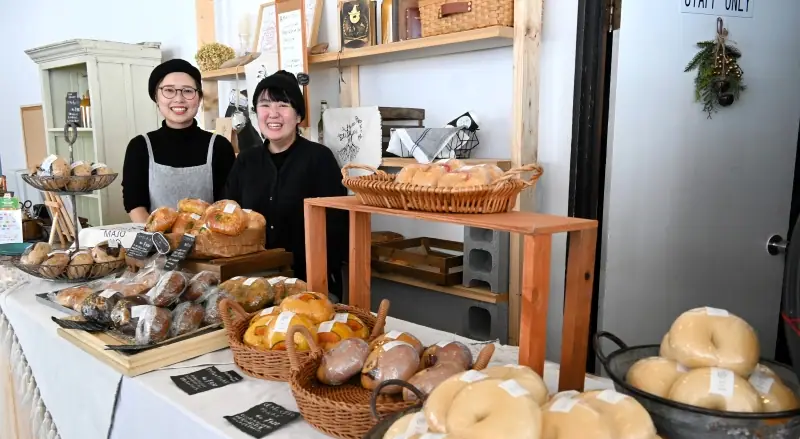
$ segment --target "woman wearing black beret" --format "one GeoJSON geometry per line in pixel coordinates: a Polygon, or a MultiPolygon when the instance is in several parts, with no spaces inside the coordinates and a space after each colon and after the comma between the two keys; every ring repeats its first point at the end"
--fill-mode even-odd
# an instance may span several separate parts
{"type": "MultiPolygon", "coordinates": [[[[226,186],[226,198],[237,201],[242,207],[261,213],[267,220],[266,240],[268,248],[283,248],[293,253],[294,259],[293,268],[295,277],[306,280],[304,207],[303,200],[307,198],[347,195],[343,184],[341,170],[331,150],[325,146],[299,136],[298,124],[306,117],[305,102],[296,77],[292,74],[281,70],[261,80],[253,93],[253,105],[256,111],[259,129],[265,138],[264,147],[241,151],[234,164],[226,186]]],[[[347,212],[328,209],[327,226],[328,248],[329,292],[341,298],[342,264],[348,252],[347,212]]]]}
{"type": "Polygon", "coordinates": [[[175,208],[179,200],[186,198],[198,198],[210,203],[222,198],[226,180],[235,159],[233,147],[227,139],[199,128],[195,119],[203,96],[200,71],[185,60],[173,59],[158,65],[150,75],[148,87],[150,97],[156,104],[164,120],[158,130],[134,137],[128,144],[123,167],[122,186],[124,206],[133,222],[142,223],[146,221],[150,213],[158,207],[167,206],[175,208]]]}

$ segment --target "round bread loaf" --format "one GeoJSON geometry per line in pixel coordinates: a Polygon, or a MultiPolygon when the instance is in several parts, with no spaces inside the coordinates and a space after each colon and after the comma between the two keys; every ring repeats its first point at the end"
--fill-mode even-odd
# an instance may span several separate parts
{"type": "Polygon", "coordinates": [[[669,399],[685,404],[708,409],[732,412],[738,412],[753,413],[762,411],[762,404],[759,394],[748,381],[730,370],[718,368],[699,368],[690,371],[683,375],[674,384],[669,395],[669,399]]]}
{"type": "Polygon", "coordinates": [[[660,357],[649,357],[637,361],[628,371],[626,377],[626,381],[634,387],[638,389],[656,396],[667,398],[670,390],[677,379],[687,372],[688,370],[674,361],[660,357]]]}

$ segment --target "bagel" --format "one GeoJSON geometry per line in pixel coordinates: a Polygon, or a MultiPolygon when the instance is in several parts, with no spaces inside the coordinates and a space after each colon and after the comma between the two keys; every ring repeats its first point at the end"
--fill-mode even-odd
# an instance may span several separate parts
{"type": "Polygon", "coordinates": [[[582,400],[565,396],[554,399],[542,408],[542,432],[541,439],[615,439],[613,426],[609,420],[598,411],[582,400]]]}
{"type": "Polygon", "coordinates": [[[668,398],[674,401],[693,406],[720,411],[754,413],[762,411],[762,404],[759,394],[747,380],[727,369],[715,368],[697,368],[681,376],[674,384],[668,398]]]}
{"type": "Polygon", "coordinates": [[[792,390],[786,386],[775,373],[763,366],[760,367],[750,376],[748,381],[758,393],[762,403],[762,410],[765,412],[777,412],[798,409],[800,405],[796,396],[792,390]],[[763,372],[765,370],[770,372],[763,372]]]}
{"type": "Polygon", "coordinates": [[[685,374],[687,370],[675,361],[660,357],[649,357],[637,361],[628,371],[626,375],[626,381],[634,387],[650,394],[664,398],[667,398],[670,390],[672,386],[678,378],[685,374]]]}
{"type": "Polygon", "coordinates": [[[754,330],[746,321],[724,310],[706,307],[693,309],[685,312],[676,319],[669,330],[666,349],[668,357],[691,369],[706,367],[716,367],[730,370],[741,376],[749,376],[759,361],[760,348],[758,339],[754,330]]]}
{"type": "Polygon", "coordinates": [[[650,416],[644,407],[634,399],[626,395],[619,393],[612,389],[600,390],[586,392],[575,397],[583,401],[603,415],[613,426],[615,439],[652,439],[656,434],[656,429],[650,416]]]}
{"type": "Polygon", "coordinates": [[[491,379],[510,380],[514,380],[521,386],[530,393],[531,397],[535,400],[538,405],[544,405],[548,400],[548,390],[542,378],[535,372],[527,366],[515,365],[507,365],[503,366],[495,366],[487,368],[481,371],[491,379]]]}
{"type": "Polygon", "coordinates": [[[472,383],[490,378],[481,372],[473,370],[469,370],[452,376],[444,381],[431,392],[424,405],[424,410],[430,431],[438,433],[445,433],[447,428],[446,423],[447,414],[453,400],[458,393],[472,383]]]}
{"type": "Polygon", "coordinates": [[[758,364],[757,364],[755,370],[754,368],[753,374],[759,373],[767,376],[777,380],[781,380],[779,376],[770,368],[767,366],[760,363],[758,364]]]}
{"type": "Polygon", "coordinates": [[[454,398],[446,416],[447,433],[462,439],[491,439],[496,438],[539,439],[542,425],[542,414],[538,404],[525,389],[513,380],[487,379],[467,385],[454,398]]]}
{"type": "Polygon", "coordinates": [[[674,357],[669,348],[669,335],[667,332],[662,339],[662,342],[660,346],[659,352],[659,356],[674,361],[674,357]]]}
{"type": "Polygon", "coordinates": [[[428,431],[424,415],[422,412],[416,412],[407,414],[401,417],[393,423],[384,435],[382,439],[419,439],[421,435],[428,431]]]}
{"type": "Polygon", "coordinates": [[[230,236],[238,236],[248,227],[249,220],[247,215],[236,202],[228,200],[222,200],[221,202],[217,202],[206,210],[206,224],[209,229],[214,232],[230,236]]]}

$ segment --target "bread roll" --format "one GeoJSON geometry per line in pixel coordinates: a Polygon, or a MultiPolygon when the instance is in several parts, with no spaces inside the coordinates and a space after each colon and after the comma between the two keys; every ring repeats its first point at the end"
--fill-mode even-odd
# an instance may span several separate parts
{"type": "Polygon", "coordinates": [[[85,298],[94,293],[92,289],[84,285],[67,288],[58,292],[54,296],[54,301],[60,305],[78,312],[81,310],[81,305],[85,298]]]}
{"type": "MultiPolygon", "coordinates": [[[[398,379],[406,381],[412,377],[419,367],[419,355],[414,347],[408,343],[400,341],[393,341],[382,345],[378,348],[371,351],[362,369],[361,382],[362,386],[369,390],[373,390],[382,382],[392,379],[398,379]]],[[[381,394],[396,394],[401,392],[402,388],[398,386],[387,386],[381,389],[381,394]]]]}
{"type": "Polygon", "coordinates": [[[552,400],[542,408],[542,439],[616,439],[613,427],[609,419],[588,404],[576,398],[564,397],[552,400]]]}
{"type": "MultiPolygon", "coordinates": [[[[431,367],[425,368],[419,371],[410,378],[408,382],[421,391],[424,395],[428,395],[439,385],[447,379],[465,370],[462,365],[456,362],[442,362],[431,367]]],[[[404,401],[416,401],[417,397],[413,392],[404,387],[402,391],[404,401]]]]}
{"type": "Polygon", "coordinates": [[[65,187],[67,191],[79,192],[84,191],[88,188],[89,183],[89,179],[84,177],[91,177],[91,165],[83,161],[76,161],[70,165],[70,177],[80,177],[78,178],[70,179],[65,187]]]}
{"type": "Polygon", "coordinates": [[[319,344],[322,349],[326,351],[331,349],[341,341],[350,338],[356,338],[351,328],[345,323],[334,320],[329,320],[318,325],[317,330],[319,344]]]}
{"type": "Polygon", "coordinates": [[[708,409],[732,412],[754,413],[762,411],[762,404],[759,394],[747,380],[729,370],[718,368],[699,368],[690,371],[679,378],[674,384],[669,395],[669,399],[685,404],[708,409]]]}
{"type": "Polygon", "coordinates": [[[364,340],[356,338],[351,338],[342,341],[333,347],[323,355],[319,368],[317,370],[317,379],[324,384],[333,385],[339,385],[343,384],[361,372],[364,365],[369,354],[369,346],[364,340]]]}
{"type": "Polygon", "coordinates": [[[206,220],[206,225],[211,231],[225,235],[232,236],[238,236],[248,227],[249,221],[247,216],[236,201],[228,200],[223,200],[216,203],[207,209],[205,216],[206,220]]]}
{"type": "Polygon", "coordinates": [[[340,321],[345,323],[353,332],[353,336],[366,340],[370,334],[370,330],[367,326],[359,317],[354,314],[350,313],[336,313],[334,316],[334,320],[340,321]]]}
{"type": "Polygon", "coordinates": [[[470,384],[456,395],[447,414],[446,423],[448,433],[463,439],[513,438],[518,439],[539,439],[542,426],[542,414],[538,404],[525,389],[513,380],[488,379],[470,384]]]}
{"type": "Polygon", "coordinates": [[[176,301],[186,288],[186,278],[183,273],[176,271],[168,271],[163,274],[156,285],[147,293],[152,305],[163,307],[169,306],[176,301]]]}
{"type": "Polygon", "coordinates": [[[481,372],[492,379],[509,380],[513,379],[530,394],[529,395],[537,404],[542,405],[546,403],[548,399],[548,390],[542,378],[530,368],[526,366],[516,365],[507,365],[503,366],[493,366],[485,369],[481,372]]]}
{"type": "Polygon", "coordinates": [[[410,184],[413,180],[416,173],[420,171],[427,171],[430,167],[430,165],[424,164],[411,164],[405,166],[396,174],[395,179],[395,183],[401,183],[410,184]]]}
{"type": "Polygon", "coordinates": [[[280,305],[281,311],[290,311],[295,313],[304,315],[312,320],[315,325],[331,319],[334,314],[334,310],[333,306],[326,296],[315,292],[305,292],[290,296],[283,300],[280,305]]]}
{"type": "Polygon", "coordinates": [[[231,296],[241,305],[243,309],[249,313],[261,310],[273,303],[274,295],[274,291],[265,279],[260,277],[252,277],[243,280],[237,288],[233,288],[230,292],[231,296]]]}
{"type": "Polygon", "coordinates": [[[132,318],[138,319],[135,334],[135,343],[138,345],[145,345],[157,343],[166,340],[168,337],[171,324],[171,314],[168,309],[150,305],[134,306],[131,311],[132,318]]]}
{"type": "Polygon", "coordinates": [[[437,187],[440,178],[447,173],[447,171],[444,166],[433,165],[424,170],[418,170],[414,175],[410,184],[427,187],[437,187]]]}
{"type": "Polygon", "coordinates": [[[59,249],[48,254],[46,259],[40,264],[39,272],[44,278],[55,279],[63,274],[70,260],[70,255],[65,251],[59,249]]]}
{"type": "Polygon", "coordinates": [[[410,344],[417,352],[420,357],[423,351],[423,345],[415,336],[409,333],[392,330],[379,336],[370,343],[370,349],[374,350],[387,343],[395,341],[401,341],[410,344]]]}
{"type": "Polygon", "coordinates": [[[172,320],[169,335],[171,337],[175,337],[190,333],[200,328],[204,317],[205,309],[202,305],[196,304],[189,302],[182,302],[176,306],[172,313],[172,320]]]}
{"type": "Polygon", "coordinates": [[[34,245],[27,248],[21,259],[21,263],[24,264],[35,265],[39,265],[47,259],[48,255],[52,250],[51,246],[46,242],[38,242],[34,245]]]}
{"type": "Polygon", "coordinates": [[[91,166],[92,171],[92,175],[109,175],[114,173],[112,169],[105,164],[98,162],[94,162],[91,166]]]}
{"type": "Polygon", "coordinates": [[[86,277],[91,273],[94,261],[88,250],[82,250],[74,253],[71,257],[67,269],[67,275],[69,279],[81,279],[86,277]]]}
{"type": "Polygon", "coordinates": [[[178,213],[170,207],[163,206],[165,207],[159,207],[152,212],[145,223],[145,231],[150,232],[160,232],[164,233],[170,231],[178,216],[178,213]]]}
{"type": "Polygon", "coordinates": [[[455,396],[469,384],[479,381],[489,379],[489,377],[481,372],[473,370],[469,370],[450,377],[437,386],[430,394],[424,405],[424,410],[427,421],[431,431],[438,433],[445,433],[447,430],[446,420],[448,411],[455,396]]]}
{"type": "MultiPolygon", "coordinates": [[[[270,350],[286,350],[286,336],[290,327],[297,325],[303,326],[308,330],[312,337],[313,342],[317,342],[316,324],[306,316],[289,311],[283,311],[275,318],[270,321],[266,329],[266,339],[261,345],[270,350]]],[[[295,345],[297,351],[306,351],[310,349],[310,344],[308,340],[301,332],[296,331],[293,338],[295,345]]]]}
{"type": "Polygon", "coordinates": [[[189,301],[196,301],[200,299],[207,290],[219,284],[220,282],[220,278],[218,274],[211,271],[201,271],[193,276],[189,281],[186,289],[181,297],[182,300],[189,301]]]}
{"type": "Polygon", "coordinates": [[[758,363],[760,351],[759,341],[753,328],[742,319],[724,310],[706,307],[693,309],[684,313],[675,320],[668,333],[667,352],[670,358],[691,369],[702,367],[717,367],[731,370],[742,376],[748,377],[758,363]]]}
{"type": "Polygon", "coordinates": [[[791,389],[782,382],[782,380],[770,370],[764,366],[759,366],[747,380],[759,394],[764,412],[778,412],[799,409],[800,405],[797,397],[791,389]]]}
{"type": "Polygon", "coordinates": [[[203,200],[196,198],[186,198],[179,201],[177,207],[179,212],[187,213],[191,214],[195,214],[199,216],[203,216],[208,208],[210,207],[209,203],[203,200]]]}
{"type": "Polygon", "coordinates": [[[118,300],[112,309],[110,317],[115,329],[129,336],[135,336],[136,327],[138,322],[138,318],[133,318],[131,314],[132,307],[149,304],[146,296],[142,295],[134,296],[124,297],[118,300]]]}
{"type": "Polygon", "coordinates": [[[188,233],[196,228],[201,224],[202,220],[202,216],[195,213],[185,212],[179,212],[177,217],[170,231],[175,234],[183,234],[188,233]]]}
{"type": "Polygon", "coordinates": [[[634,399],[612,389],[591,391],[580,394],[576,398],[582,400],[603,415],[612,425],[615,439],[652,439],[656,434],[656,429],[650,416],[643,406],[634,399]]]}
{"type": "Polygon", "coordinates": [[[688,370],[674,361],[665,358],[657,357],[649,357],[637,361],[628,371],[626,377],[626,381],[634,387],[638,389],[656,396],[667,398],[670,390],[672,386],[678,378],[685,374],[688,370]]]}
{"type": "Polygon", "coordinates": [[[445,174],[440,177],[437,183],[437,187],[448,188],[472,187],[488,185],[491,181],[488,173],[468,172],[462,171],[458,171],[450,172],[445,174]]]}
{"type": "Polygon", "coordinates": [[[266,225],[266,221],[265,217],[261,214],[250,209],[242,209],[247,214],[248,222],[247,229],[265,229],[266,225]]]}

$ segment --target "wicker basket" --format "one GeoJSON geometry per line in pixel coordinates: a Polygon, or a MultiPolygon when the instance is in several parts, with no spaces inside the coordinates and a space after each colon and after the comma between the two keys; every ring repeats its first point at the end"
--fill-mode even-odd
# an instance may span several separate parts
{"type": "Polygon", "coordinates": [[[362,203],[367,205],[395,209],[445,213],[485,214],[507,212],[515,206],[517,196],[523,189],[534,186],[543,173],[542,167],[536,164],[531,164],[512,169],[490,185],[456,188],[434,188],[395,182],[395,176],[365,165],[347,164],[342,169],[344,186],[353,191],[362,203]],[[349,176],[349,169],[363,169],[375,173],[371,175],[354,177],[349,176]],[[524,180],[518,175],[527,172],[532,172],[531,180],[524,180]]]}
{"type": "MultiPolygon", "coordinates": [[[[376,415],[381,417],[403,411],[419,404],[419,400],[410,402],[390,400],[371,402],[373,392],[362,387],[356,378],[345,384],[338,386],[330,386],[322,384],[316,379],[316,372],[322,360],[323,351],[311,341],[311,357],[294,352],[294,341],[292,336],[296,330],[309,336],[307,329],[299,326],[294,326],[287,332],[287,350],[290,354],[292,373],[289,383],[300,412],[305,420],[314,428],[327,435],[342,439],[362,439],[368,431],[380,421],[376,415]]],[[[474,370],[482,370],[489,364],[495,348],[493,344],[487,344],[480,353],[473,366],[474,370]]]]}
{"type": "Polygon", "coordinates": [[[509,0],[419,0],[419,6],[422,37],[426,37],[494,26],[513,26],[514,16],[514,0],[509,0]]]}
{"type": "MultiPolygon", "coordinates": [[[[252,317],[259,312],[247,313],[237,302],[227,299],[222,299],[219,304],[220,314],[227,332],[229,343],[236,365],[246,374],[252,377],[274,381],[289,381],[291,369],[288,351],[264,351],[245,345],[242,340],[252,317]]],[[[370,331],[370,341],[382,333],[386,314],[381,315],[380,310],[377,318],[368,311],[344,305],[336,304],[334,308],[336,312],[345,312],[354,314],[363,321],[370,331]]],[[[311,357],[311,351],[295,352],[296,360],[300,362],[311,357]]],[[[389,302],[385,299],[381,304],[381,308],[385,307],[388,311],[389,302]]]]}

